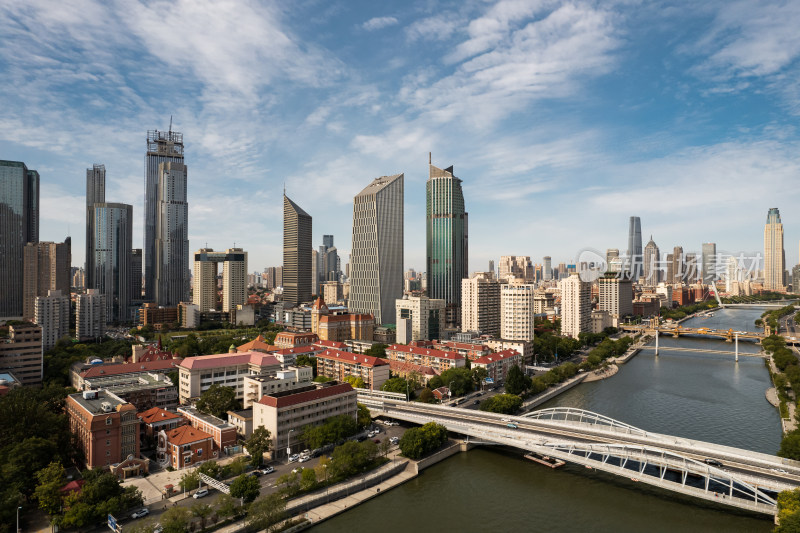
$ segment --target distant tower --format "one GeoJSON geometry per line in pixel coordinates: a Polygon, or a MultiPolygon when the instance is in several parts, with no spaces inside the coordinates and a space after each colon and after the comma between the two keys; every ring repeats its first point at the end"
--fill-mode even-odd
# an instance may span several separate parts
{"type": "Polygon", "coordinates": [[[702,246],[702,269],[703,283],[709,285],[717,279],[716,248],[716,243],[704,243],[702,246]]]}
{"type": "Polygon", "coordinates": [[[94,216],[93,222],[97,238],[95,243],[94,260],[97,276],[95,280],[99,293],[105,295],[106,311],[105,315],[108,322],[126,322],[130,320],[129,309],[131,301],[130,290],[131,286],[132,220],[132,206],[127,204],[113,203],[96,203],[93,208],[94,216]]]}
{"type": "Polygon", "coordinates": [[[628,271],[632,280],[637,281],[642,273],[642,247],[641,224],[640,217],[631,215],[629,223],[629,230],[627,256],[628,271]]]}
{"type": "Polygon", "coordinates": [[[650,286],[655,286],[661,281],[660,256],[660,250],[654,241],[651,234],[651,237],[644,249],[643,266],[643,274],[645,281],[645,285],[650,286]]]}
{"type": "Polygon", "coordinates": [[[552,264],[552,260],[550,256],[543,256],[544,270],[544,280],[547,281],[553,279],[552,264]]]}
{"type": "Polygon", "coordinates": [[[621,267],[619,259],[619,249],[613,248],[609,248],[606,252],[606,272],[619,272],[621,267]]]}
{"type": "Polygon", "coordinates": [[[429,164],[429,178],[426,184],[426,227],[428,296],[432,299],[441,299],[446,301],[446,328],[457,328],[460,322],[461,286],[462,279],[468,278],[468,215],[465,210],[461,180],[453,175],[453,166],[442,169],[429,164]]]}
{"type": "Polygon", "coordinates": [[[171,162],[164,162],[159,165],[158,195],[155,248],[156,268],[154,300],[158,306],[172,307],[189,300],[189,250],[188,227],[187,176],[187,168],[183,163],[171,162]]]}
{"type": "Polygon", "coordinates": [[[785,266],[783,227],[778,208],[770,208],[768,214],[764,232],[764,289],[774,291],[784,291],[785,287],[783,281],[785,266]]]}
{"type": "Polygon", "coordinates": [[[305,302],[310,302],[312,295],[311,279],[312,275],[312,217],[284,194],[283,249],[283,272],[282,276],[283,296],[283,301],[295,305],[305,302]]]}
{"type": "Polygon", "coordinates": [[[95,288],[94,282],[95,268],[94,262],[95,236],[93,224],[93,205],[96,203],[105,203],[105,193],[106,171],[105,166],[101,164],[94,164],[92,168],[86,170],[86,217],[85,270],[85,288],[95,288]]]}

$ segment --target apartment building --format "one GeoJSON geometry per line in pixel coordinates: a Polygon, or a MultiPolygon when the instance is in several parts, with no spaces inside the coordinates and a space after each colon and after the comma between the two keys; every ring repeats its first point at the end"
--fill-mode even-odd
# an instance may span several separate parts
{"type": "Polygon", "coordinates": [[[8,336],[0,340],[0,370],[12,372],[22,385],[40,384],[42,380],[43,370],[42,328],[34,324],[18,324],[8,326],[8,336]]]}
{"type": "Polygon", "coordinates": [[[437,372],[441,373],[451,368],[464,367],[466,364],[466,358],[454,351],[444,351],[421,347],[395,344],[392,344],[386,350],[386,358],[389,360],[408,362],[431,368],[437,372]]]}
{"type": "Polygon", "coordinates": [[[218,450],[225,450],[227,447],[236,445],[237,440],[236,429],[233,425],[214,416],[199,412],[196,408],[188,406],[182,406],[177,409],[177,413],[184,417],[188,424],[192,427],[210,435],[218,450]]]}
{"type": "Polygon", "coordinates": [[[317,375],[331,378],[342,382],[346,376],[362,377],[366,388],[372,390],[379,390],[383,384],[390,376],[389,364],[382,359],[364,355],[330,349],[317,355],[317,375]]]}
{"type": "Polygon", "coordinates": [[[237,399],[244,399],[244,378],[248,376],[264,375],[281,369],[281,362],[272,355],[259,352],[242,352],[210,355],[186,358],[179,364],[179,393],[180,403],[187,403],[190,399],[199,398],[202,393],[215,384],[235,388],[237,399]]]}
{"type": "Polygon", "coordinates": [[[471,361],[472,368],[483,368],[487,371],[487,376],[495,382],[505,381],[508,372],[512,366],[516,365],[522,369],[523,363],[523,356],[517,351],[510,349],[486,355],[471,361]]]}

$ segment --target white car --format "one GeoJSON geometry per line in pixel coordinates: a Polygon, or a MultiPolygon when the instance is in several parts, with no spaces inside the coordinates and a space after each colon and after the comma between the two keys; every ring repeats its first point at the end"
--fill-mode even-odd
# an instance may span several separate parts
{"type": "Polygon", "coordinates": [[[131,516],[132,519],[136,519],[144,517],[148,515],[150,511],[146,508],[142,508],[134,512],[131,516]]]}
{"type": "Polygon", "coordinates": [[[298,462],[302,463],[303,462],[309,461],[311,458],[309,457],[311,456],[303,455],[298,458],[298,462]]]}
{"type": "Polygon", "coordinates": [[[206,496],[209,494],[209,490],[205,488],[203,488],[198,490],[194,493],[193,498],[198,499],[206,496]]]}
{"type": "Polygon", "coordinates": [[[304,467],[300,466],[292,470],[292,473],[299,474],[304,470],[304,467]]]}
{"type": "Polygon", "coordinates": [[[264,475],[274,472],[274,468],[271,466],[267,466],[261,469],[261,473],[264,475]]]}
{"type": "Polygon", "coordinates": [[[399,438],[397,437],[391,437],[389,440],[389,442],[393,445],[397,445],[399,442],[399,438]]]}
{"type": "Polygon", "coordinates": [[[300,456],[298,454],[294,454],[289,457],[289,462],[295,462],[299,460],[300,456]]]}
{"type": "Polygon", "coordinates": [[[788,474],[788,472],[786,470],[778,468],[774,468],[770,470],[775,473],[784,474],[788,474]]]}

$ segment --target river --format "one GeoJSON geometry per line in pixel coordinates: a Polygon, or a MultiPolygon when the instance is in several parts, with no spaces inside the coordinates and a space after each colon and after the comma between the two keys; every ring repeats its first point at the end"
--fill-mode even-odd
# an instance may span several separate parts
{"type": "MultiPolygon", "coordinates": [[[[367,531],[378,529],[384,533],[418,531],[546,531],[550,532],[601,531],[630,532],[685,531],[768,532],[773,527],[769,519],[716,507],[614,476],[568,465],[554,471],[523,459],[521,453],[497,449],[481,448],[457,455],[430,468],[412,481],[315,527],[314,532],[367,531]]],[[[670,346],[733,351],[733,344],[718,340],[661,337],[659,356],[647,349],[629,361],[613,378],[579,385],[540,407],[569,406],[598,412],[649,431],[659,432],[769,453],[778,451],[781,435],[778,411],[764,399],[770,380],[762,358],[741,356],[738,365],[729,355],[670,351],[670,346]]],[[[755,331],[754,321],[764,309],[717,310],[711,318],[693,318],[684,325],[755,331]]],[[[740,353],[759,351],[756,345],[740,341],[740,353]]]]}

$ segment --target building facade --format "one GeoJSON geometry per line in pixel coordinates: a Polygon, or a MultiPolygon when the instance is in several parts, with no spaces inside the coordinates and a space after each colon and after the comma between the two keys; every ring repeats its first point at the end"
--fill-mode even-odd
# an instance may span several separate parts
{"type": "MultiPolygon", "coordinates": [[[[534,281],[534,268],[531,260],[529,256],[500,256],[498,280],[507,281],[514,278],[530,283],[534,281]]],[[[545,279],[550,279],[547,275],[552,276],[552,270],[550,267],[550,257],[545,257],[545,279]]]]}
{"type": "Polygon", "coordinates": [[[213,385],[227,386],[235,389],[237,399],[244,399],[244,380],[245,376],[264,375],[281,369],[281,364],[274,356],[258,352],[243,352],[190,357],[185,358],[178,366],[179,374],[179,393],[180,403],[185,404],[191,399],[198,398],[204,392],[213,385]]]}
{"type": "Polygon", "coordinates": [[[61,290],[49,290],[47,296],[40,296],[35,299],[35,311],[34,322],[42,328],[42,350],[46,351],[54,347],[56,343],[60,338],[69,336],[70,324],[70,299],[68,295],[62,295],[61,290]]]}
{"type": "Polygon", "coordinates": [[[764,289],[770,291],[776,291],[781,292],[785,291],[784,279],[785,261],[783,226],[781,220],[780,213],[778,208],[770,208],[768,214],[764,232],[764,289]]]}
{"type": "Polygon", "coordinates": [[[199,412],[197,409],[187,406],[182,406],[176,410],[187,422],[192,427],[210,435],[218,450],[225,450],[227,447],[236,445],[237,439],[236,428],[231,424],[214,416],[199,412]]]}
{"type": "Polygon", "coordinates": [[[99,391],[85,391],[67,396],[66,403],[66,411],[69,418],[70,430],[76,435],[79,446],[85,456],[87,469],[109,468],[130,456],[139,457],[139,427],[140,421],[135,407],[108,391],[99,391]]]}
{"type": "Polygon", "coordinates": [[[561,333],[577,339],[581,332],[590,332],[591,302],[590,284],[581,280],[578,274],[574,274],[559,282],[559,287],[561,291],[561,333]]]}
{"type": "Polygon", "coordinates": [[[660,251],[652,236],[644,249],[643,268],[644,284],[651,287],[657,286],[661,279],[660,251]]]}
{"type": "Polygon", "coordinates": [[[312,217],[291,200],[284,193],[283,200],[284,214],[283,225],[283,270],[282,274],[283,282],[283,301],[293,305],[311,301],[312,295],[311,279],[312,275],[312,217]]]}
{"type": "Polygon", "coordinates": [[[410,363],[431,368],[436,372],[441,373],[452,368],[460,368],[466,366],[466,357],[455,351],[445,351],[415,346],[394,344],[386,348],[386,358],[390,361],[398,361],[410,363]]]}
{"type": "Polygon", "coordinates": [[[495,336],[500,334],[500,314],[501,304],[500,299],[501,283],[495,277],[493,272],[475,272],[471,278],[462,279],[461,330],[465,332],[470,331],[479,332],[483,334],[495,336]]]}
{"type": "Polygon", "coordinates": [[[347,377],[362,378],[366,389],[379,391],[383,383],[390,378],[390,371],[388,363],[380,358],[346,352],[333,349],[329,349],[316,355],[317,367],[317,375],[331,378],[342,382],[347,377]]]}
{"type": "Polygon", "coordinates": [[[718,278],[717,273],[717,266],[716,262],[717,256],[716,247],[716,243],[702,243],[702,279],[704,284],[710,285],[718,278]]]}
{"type": "Polygon", "coordinates": [[[43,370],[42,328],[35,324],[19,324],[8,326],[8,337],[0,340],[0,371],[10,371],[14,374],[21,384],[26,385],[40,384],[42,382],[43,370]]]}
{"type": "Polygon", "coordinates": [[[523,367],[523,356],[515,350],[509,349],[485,355],[471,361],[472,368],[484,368],[487,373],[487,377],[492,379],[495,383],[505,381],[508,371],[515,365],[521,368],[523,367]]]}
{"type": "Polygon", "coordinates": [[[215,252],[210,248],[204,248],[197,251],[194,255],[194,269],[192,299],[192,303],[198,306],[203,312],[218,309],[218,286],[217,282],[218,266],[221,262],[223,266],[223,279],[221,308],[225,312],[235,311],[238,305],[244,305],[247,301],[247,253],[241,248],[231,248],[223,252],[215,252]]]}
{"type": "Polygon", "coordinates": [[[24,250],[24,286],[23,319],[28,320],[33,319],[36,298],[46,296],[50,290],[58,290],[69,299],[71,288],[71,238],[67,237],[63,243],[47,242],[27,243],[24,250]]]}
{"type": "Polygon", "coordinates": [[[76,338],[80,341],[102,338],[105,334],[106,318],[106,308],[105,295],[101,294],[98,289],[87,289],[85,294],[77,294],[76,301],[76,338]]]}
{"type": "Polygon", "coordinates": [[[94,256],[95,274],[94,279],[96,288],[106,297],[106,317],[109,322],[126,322],[130,320],[130,306],[132,231],[132,206],[127,204],[113,203],[97,203],[93,205],[94,213],[94,229],[96,236],[94,256]]]}
{"type": "Polygon", "coordinates": [[[94,204],[99,203],[105,203],[106,199],[105,191],[106,179],[106,170],[104,164],[94,164],[92,168],[86,168],[86,230],[85,253],[85,265],[86,277],[85,284],[86,288],[95,288],[94,275],[95,271],[94,258],[95,258],[94,251],[96,247],[95,238],[93,208],[94,204]]]}
{"type": "Polygon", "coordinates": [[[419,340],[432,340],[440,338],[446,325],[447,303],[444,299],[432,299],[425,296],[410,296],[406,295],[396,301],[396,312],[397,342],[403,344],[419,340]]]}
{"type": "Polygon", "coordinates": [[[609,274],[598,279],[599,299],[598,309],[609,313],[614,327],[618,327],[620,318],[633,315],[633,297],[632,280],[620,278],[613,274],[609,274]]]}
{"type": "Polygon", "coordinates": [[[629,222],[629,228],[627,254],[626,261],[628,266],[627,271],[631,280],[635,281],[639,279],[642,273],[643,266],[642,261],[642,257],[643,251],[642,247],[641,224],[640,216],[631,216],[629,222]]]}
{"type": "Polygon", "coordinates": [[[155,267],[156,271],[154,300],[159,306],[172,307],[183,301],[188,301],[190,284],[189,277],[188,204],[187,193],[187,167],[181,162],[161,162],[158,169],[158,186],[155,249],[155,267]]]}
{"type": "Polygon", "coordinates": [[[535,285],[524,283],[501,284],[500,297],[500,336],[502,339],[532,341],[534,337],[535,285]]]}

